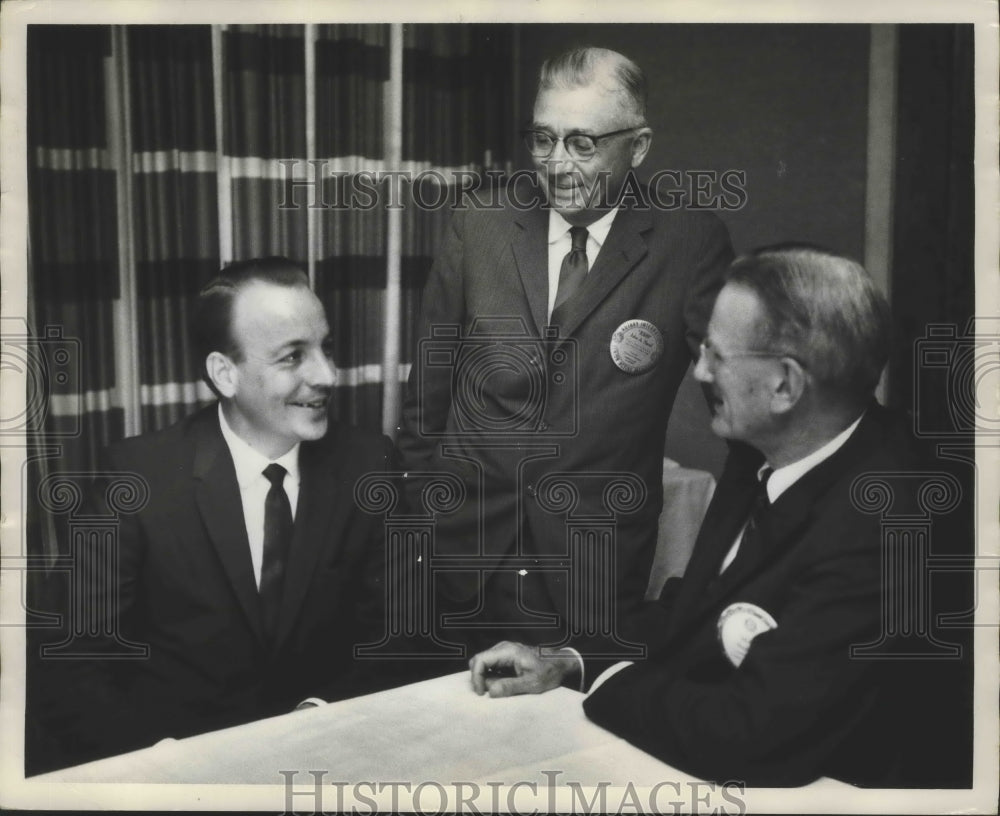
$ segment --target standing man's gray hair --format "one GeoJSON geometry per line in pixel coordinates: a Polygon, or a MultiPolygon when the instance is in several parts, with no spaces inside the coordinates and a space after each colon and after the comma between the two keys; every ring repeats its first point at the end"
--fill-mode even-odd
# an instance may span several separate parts
{"type": "Polygon", "coordinates": [[[614,50],[596,47],[584,47],[567,51],[545,61],[542,66],[539,75],[538,90],[579,87],[593,84],[604,85],[606,92],[618,95],[623,112],[633,119],[636,127],[646,124],[647,83],[645,73],[635,62],[614,50]]]}

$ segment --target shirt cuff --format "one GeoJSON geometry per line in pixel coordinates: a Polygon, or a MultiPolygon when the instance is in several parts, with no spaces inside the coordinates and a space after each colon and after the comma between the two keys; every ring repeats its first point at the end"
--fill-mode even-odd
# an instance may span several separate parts
{"type": "Polygon", "coordinates": [[[633,661],[622,661],[611,666],[599,675],[595,680],[587,696],[589,696],[611,677],[629,666],[633,665],[633,661]]]}
{"type": "Polygon", "coordinates": [[[303,710],[314,707],[318,707],[327,705],[326,701],[316,697],[309,697],[297,704],[294,710],[303,710]]]}
{"type": "Polygon", "coordinates": [[[578,691],[582,692],[586,689],[585,682],[585,664],[583,659],[579,652],[574,647],[564,647],[560,650],[562,653],[571,654],[577,660],[579,671],[579,678],[578,691]]]}

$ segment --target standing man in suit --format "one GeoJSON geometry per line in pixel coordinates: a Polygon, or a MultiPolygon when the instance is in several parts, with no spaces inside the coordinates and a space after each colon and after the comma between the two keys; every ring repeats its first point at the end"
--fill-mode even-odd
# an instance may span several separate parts
{"type": "Polygon", "coordinates": [[[476,650],[494,642],[500,631],[537,643],[558,643],[587,618],[598,651],[617,648],[619,606],[641,602],[647,584],[662,501],[662,456],[667,419],[679,384],[697,348],[732,251],[726,228],[713,213],[656,208],[632,174],[647,155],[653,134],[645,119],[646,80],[639,66],[621,54],[601,48],[583,48],[554,57],[542,66],[531,126],[523,135],[537,172],[531,184],[510,185],[502,202],[468,202],[455,216],[424,290],[417,357],[412,370],[398,444],[407,471],[452,472],[465,486],[465,504],[453,514],[437,516],[435,553],[467,568],[438,571],[434,611],[452,610],[441,636],[476,650]],[[604,537],[592,553],[568,541],[568,521],[600,517],[616,530],[613,542],[604,537]]]}
{"type": "MultiPolygon", "coordinates": [[[[364,692],[353,658],[353,645],[378,639],[384,595],[384,557],[381,522],[354,505],[354,484],[365,472],[386,470],[392,459],[390,440],[330,421],[327,413],[335,379],[330,333],[324,310],[301,269],[282,257],[239,262],[223,269],[198,295],[195,329],[205,379],[220,400],[165,430],[119,442],[107,452],[107,472],[134,472],[146,482],[149,500],[139,512],[120,517],[118,573],[108,591],[119,595],[119,620],[109,622],[119,639],[149,647],[147,659],[73,661],[75,715],[70,732],[79,749],[77,760],[146,746],[166,737],[182,737],[292,710],[309,696],[330,699],[364,692]]],[[[105,609],[109,598],[93,594],[85,600],[93,611],[105,609]]]]}
{"type": "MultiPolygon", "coordinates": [[[[652,648],[649,660],[603,668],[595,660],[584,663],[585,682],[593,685],[583,708],[591,719],[685,772],[715,780],[738,779],[752,785],[800,785],[825,775],[860,783],[889,784],[892,759],[906,739],[889,726],[886,701],[906,687],[885,688],[885,663],[852,656],[851,647],[879,640],[882,594],[880,517],[859,507],[851,486],[863,473],[912,471],[916,461],[907,429],[872,399],[888,354],[890,321],[887,303],[863,269],[852,261],[814,249],[769,249],[736,261],[716,302],[695,374],[711,393],[713,432],[734,443],[683,578],[669,580],[660,598],[629,623],[652,648]]],[[[538,650],[507,641],[472,659],[473,684],[478,692],[497,696],[546,690],[573,676],[578,681],[579,661],[570,657],[540,657],[538,650]],[[494,679],[486,671],[497,666],[513,667],[519,677],[494,679]]],[[[919,663],[907,665],[908,683],[919,683],[912,671],[919,663]]]]}

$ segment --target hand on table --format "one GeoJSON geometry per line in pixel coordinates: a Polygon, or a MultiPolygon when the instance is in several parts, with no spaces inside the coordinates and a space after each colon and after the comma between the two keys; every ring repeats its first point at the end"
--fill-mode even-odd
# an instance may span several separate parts
{"type": "Polygon", "coordinates": [[[519,643],[502,641],[485,651],[478,653],[469,661],[473,690],[480,695],[487,693],[494,698],[529,693],[537,694],[558,687],[569,674],[579,671],[579,662],[574,653],[564,650],[542,652],[539,647],[532,647],[519,643]]]}

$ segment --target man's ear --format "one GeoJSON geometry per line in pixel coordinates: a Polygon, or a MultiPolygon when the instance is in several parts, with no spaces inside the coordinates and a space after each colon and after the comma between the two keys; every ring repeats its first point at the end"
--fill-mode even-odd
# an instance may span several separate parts
{"type": "Polygon", "coordinates": [[[637,134],[633,138],[631,167],[636,168],[643,162],[650,147],[653,133],[652,128],[644,127],[638,130],[637,134]]]}
{"type": "Polygon", "coordinates": [[[790,357],[783,357],[779,359],[780,371],[772,391],[771,406],[773,412],[781,414],[787,413],[793,409],[803,397],[807,386],[808,374],[798,361],[790,357]]]}
{"type": "Polygon", "coordinates": [[[234,396],[238,380],[238,372],[234,363],[228,356],[218,351],[213,351],[206,358],[205,364],[207,375],[217,390],[223,397],[230,398],[234,396]]]}

